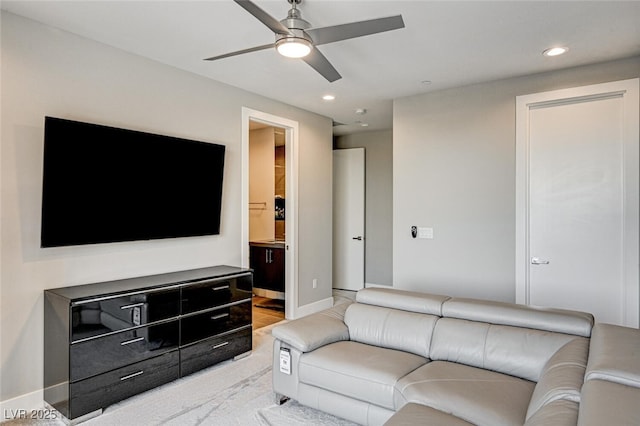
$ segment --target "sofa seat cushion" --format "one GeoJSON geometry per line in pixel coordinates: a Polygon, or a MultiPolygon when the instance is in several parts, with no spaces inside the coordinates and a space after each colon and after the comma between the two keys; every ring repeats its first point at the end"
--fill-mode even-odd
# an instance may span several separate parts
{"type": "Polygon", "coordinates": [[[412,371],[428,362],[426,358],[405,352],[373,346],[351,341],[341,341],[319,348],[312,352],[303,354],[300,359],[299,370],[300,382],[318,387],[353,398],[368,402],[395,411],[394,400],[394,387],[399,379],[412,371]]]}
{"type": "Polygon", "coordinates": [[[405,405],[386,422],[383,426],[404,426],[427,425],[450,426],[473,426],[473,424],[452,415],[427,406],[413,403],[410,403],[405,405]]]}
{"type": "Polygon", "coordinates": [[[503,425],[524,425],[527,409],[535,386],[533,382],[500,373],[460,364],[444,361],[432,361],[409,374],[400,380],[396,386],[396,406],[411,402],[426,405],[475,424],[492,426],[503,425]]]}

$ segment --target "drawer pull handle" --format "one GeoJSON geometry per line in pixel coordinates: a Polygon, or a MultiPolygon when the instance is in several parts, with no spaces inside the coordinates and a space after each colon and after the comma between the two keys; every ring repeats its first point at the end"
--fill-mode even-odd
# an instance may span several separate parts
{"type": "Polygon", "coordinates": [[[138,337],[130,340],[121,342],[120,345],[123,346],[138,342],[142,341],[146,338],[142,337],[138,337]]]}
{"type": "Polygon", "coordinates": [[[229,316],[229,313],[226,313],[217,315],[211,317],[211,320],[216,320],[224,318],[229,316]]]}
{"type": "Polygon", "coordinates": [[[213,346],[212,349],[217,349],[225,346],[229,344],[228,340],[227,342],[224,342],[213,346]]]}
{"type": "Polygon", "coordinates": [[[212,288],[213,291],[217,291],[229,289],[230,287],[229,285],[225,285],[225,286],[216,287],[212,288]]]}
{"type": "Polygon", "coordinates": [[[121,311],[122,310],[127,309],[131,309],[137,307],[143,306],[145,304],[143,303],[137,303],[133,304],[120,306],[121,311]]]}
{"type": "Polygon", "coordinates": [[[132,378],[143,374],[145,372],[142,370],[137,372],[136,372],[120,378],[120,381],[124,381],[132,378]]]}

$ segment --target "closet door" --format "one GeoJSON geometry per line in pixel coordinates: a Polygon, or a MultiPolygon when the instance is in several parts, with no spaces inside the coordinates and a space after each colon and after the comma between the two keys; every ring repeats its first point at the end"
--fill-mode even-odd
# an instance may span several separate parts
{"type": "Polygon", "coordinates": [[[333,288],[349,290],[358,290],[364,287],[365,277],[365,154],[364,148],[354,148],[352,149],[341,149],[333,151],[333,279],[333,288]]]}
{"type": "Polygon", "coordinates": [[[524,126],[518,142],[519,172],[524,171],[524,182],[519,181],[520,199],[524,201],[523,241],[519,241],[520,251],[518,259],[524,289],[519,289],[520,303],[580,310],[593,313],[597,321],[637,327],[639,299],[638,284],[638,79],[526,96],[518,98],[520,124],[524,126]]]}

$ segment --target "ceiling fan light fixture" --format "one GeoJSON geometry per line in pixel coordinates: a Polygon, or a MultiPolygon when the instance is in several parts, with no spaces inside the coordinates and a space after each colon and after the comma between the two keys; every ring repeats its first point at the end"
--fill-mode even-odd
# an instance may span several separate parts
{"type": "Polygon", "coordinates": [[[290,58],[301,58],[307,56],[311,52],[312,46],[311,42],[303,38],[295,37],[286,37],[281,39],[276,42],[276,48],[279,53],[283,56],[290,58]]]}

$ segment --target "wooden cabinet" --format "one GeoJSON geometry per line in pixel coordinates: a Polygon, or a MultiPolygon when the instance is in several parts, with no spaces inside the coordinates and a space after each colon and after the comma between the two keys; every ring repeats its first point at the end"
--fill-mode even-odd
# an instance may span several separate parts
{"type": "Polygon", "coordinates": [[[252,242],[250,245],[250,265],[254,272],[254,287],[281,292],[285,292],[285,255],[283,243],[274,243],[252,242]]]}
{"type": "Polygon", "coordinates": [[[225,360],[249,353],[252,347],[252,314],[251,305],[253,276],[250,270],[226,266],[209,268],[78,286],[45,290],[44,400],[69,420],[77,419],[100,410],[113,403],[225,360]]]}

